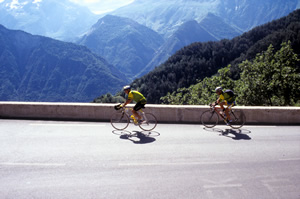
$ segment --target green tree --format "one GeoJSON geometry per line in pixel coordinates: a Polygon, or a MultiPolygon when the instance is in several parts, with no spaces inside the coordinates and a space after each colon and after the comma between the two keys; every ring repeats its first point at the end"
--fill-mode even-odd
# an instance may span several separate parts
{"type": "Polygon", "coordinates": [[[267,51],[257,54],[256,58],[252,61],[245,60],[242,64],[238,65],[242,71],[240,80],[238,80],[237,89],[240,94],[238,98],[239,102],[246,105],[277,105],[281,106],[288,105],[295,105],[299,99],[300,77],[298,65],[299,65],[299,60],[297,56],[293,51],[291,46],[291,42],[281,44],[281,49],[274,53],[274,49],[272,45],[268,47],[267,51]]]}
{"type": "Polygon", "coordinates": [[[218,86],[222,86],[224,88],[233,90],[237,96],[236,102],[241,105],[277,105],[279,106],[294,105],[300,104],[300,80],[299,65],[300,63],[296,53],[294,53],[290,42],[284,42],[276,53],[272,45],[270,45],[266,51],[256,55],[256,58],[252,61],[246,60],[239,65],[241,72],[239,80],[233,80],[231,72],[232,67],[229,64],[226,68],[219,69],[217,74],[209,78],[207,77],[200,81],[198,83],[187,88],[181,88],[172,93],[168,93],[166,96],[161,98],[161,101],[166,104],[207,104],[214,101],[217,97],[213,90],[218,86]]]}
{"type": "Polygon", "coordinates": [[[93,100],[95,101],[92,102],[97,103],[122,103],[126,100],[125,99],[122,95],[121,97],[121,92],[118,93],[114,96],[113,96],[109,93],[103,95],[93,100]]]}
{"type": "Polygon", "coordinates": [[[218,74],[210,78],[204,78],[203,81],[198,81],[200,82],[187,88],[181,88],[176,91],[172,93],[168,93],[166,96],[161,98],[161,101],[165,104],[208,104],[216,100],[217,96],[214,91],[216,87],[221,86],[224,88],[230,89],[234,90],[235,85],[235,81],[230,78],[231,74],[230,67],[231,69],[231,64],[226,67],[218,70],[218,74]]]}

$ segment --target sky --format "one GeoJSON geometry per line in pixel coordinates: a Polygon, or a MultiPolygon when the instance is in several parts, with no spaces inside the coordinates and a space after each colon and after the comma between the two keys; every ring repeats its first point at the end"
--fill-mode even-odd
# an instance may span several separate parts
{"type": "Polygon", "coordinates": [[[83,5],[87,7],[93,12],[96,14],[100,14],[112,11],[118,8],[129,4],[133,2],[135,0],[69,0],[72,2],[76,3],[80,5],[83,5]]]}
{"type": "MultiPolygon", "coordinates": [[[[112,11],[118,8],[129,4],[133,2],[135,0],[69,0],[69,1],[88,7],[92,12],[96,14],[100,14],[112,11]]],[[[12,0],[12,5],[16,5],[19,4],[18,0],[12,0]]],[[[34,0],[32,1],[37,2],[41,1],[43,0],[34,0]]],[[[0,3],[4,1],[5,0],[0,0],[0,3]]]]}

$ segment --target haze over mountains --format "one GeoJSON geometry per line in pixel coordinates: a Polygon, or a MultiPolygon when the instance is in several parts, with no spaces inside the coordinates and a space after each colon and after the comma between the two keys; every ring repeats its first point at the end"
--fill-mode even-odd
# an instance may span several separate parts
{"type": "Polygon", "coordinates": [[[99,16],[95,15],[85,8],[72,3],[66,0],[37,0],[33,1],[21,0],[5,0],[0,3],[0,23],[6,27],[0,26],[0,56],[1,78],[0,100],[41,101],[90,101],[95,97],[108,92],[113,94],[136,77],[146,74],[165,61],[178,50],[194,42],[216,41],[224,38],[231,39],[256,26],[286,15],[298,8],[300,4],[298,0],[275,0],[255,1],[243,0],[239,1],[231,0],[178,0],[170,1],[136,0],[131,4],[116,10],[105,16],[99,16]],[[74,41],[82,46],[33,35],[30,34],[38,34],[65,41],[74,41]],[[8,29],[19,29],[30,33],[15,31],[8,29]]]}
{"type": "Polygon", "coordinates": [[[77,39],[99,19],[99,16],[92,13],[86,8],[73,3],[67,0],[19,0],[5,0],[0,3],[0,24],[1,24],[10,29],[22,30],[32,34],[45,36],[66,41],[73,41],[77,39]]]}
{"type": "Polygon", "coordinates": [[[209,12],[224,19],[224,22],[233,27],[238,31],[243,32],[247,31],[257,26],[286,15],[300,6],[298,0],[239,0],[186,0],[166,1],[144,0],[136,0],[131,4],[120,8],[110,14],[130,18],[150,28],[167,37],[177,30],[178,27],[187,21],[194,20],[201,22],[209,12]]]}

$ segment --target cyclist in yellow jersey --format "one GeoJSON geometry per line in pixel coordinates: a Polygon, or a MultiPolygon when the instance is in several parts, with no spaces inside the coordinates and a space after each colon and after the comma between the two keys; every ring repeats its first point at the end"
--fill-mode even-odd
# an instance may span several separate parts
{"type": "Polygon", "coordinates": [[[131,90],[131,87],[128,85],[123,87],[124,92],[127,94],[127,99],[125,103],[121,106],[125,107],[125,106],[133,101],[137,102],[132,111],[132,112],[135,118],[138,118],[138,121],[141,122],[142,118],[142,117],[136,112],[142,108],[144,108],[147,102],[146,99],[140,92],[131,90]]]}
{"type": "Polygon", "coordinates": [[[229,114],[229,110],[228,109],[232,107],[236,104],[235,99],[235,97],[232,91],[231,90],[232,94],[228,94],[231,92],[223,92],[223,91],[222,87],[217,87],[215,90],[219,97],[216,102],[216,105],[219,104],[221,108],[225,113],[226,114],[228,123],[232,122],[229,114]],[[229,107],[225,108],[224,108],[224,105],[229,107]]]}

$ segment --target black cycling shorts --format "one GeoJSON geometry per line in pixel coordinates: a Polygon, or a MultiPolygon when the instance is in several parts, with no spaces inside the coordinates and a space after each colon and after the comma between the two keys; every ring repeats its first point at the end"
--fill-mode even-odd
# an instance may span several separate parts
{"type": "Polygon", "coordinates": [[[136,103],[136,104],[133,109],[136,111],[140,110],[141,108],[145,108],[145,103],[140,102],[136,103]]]}

